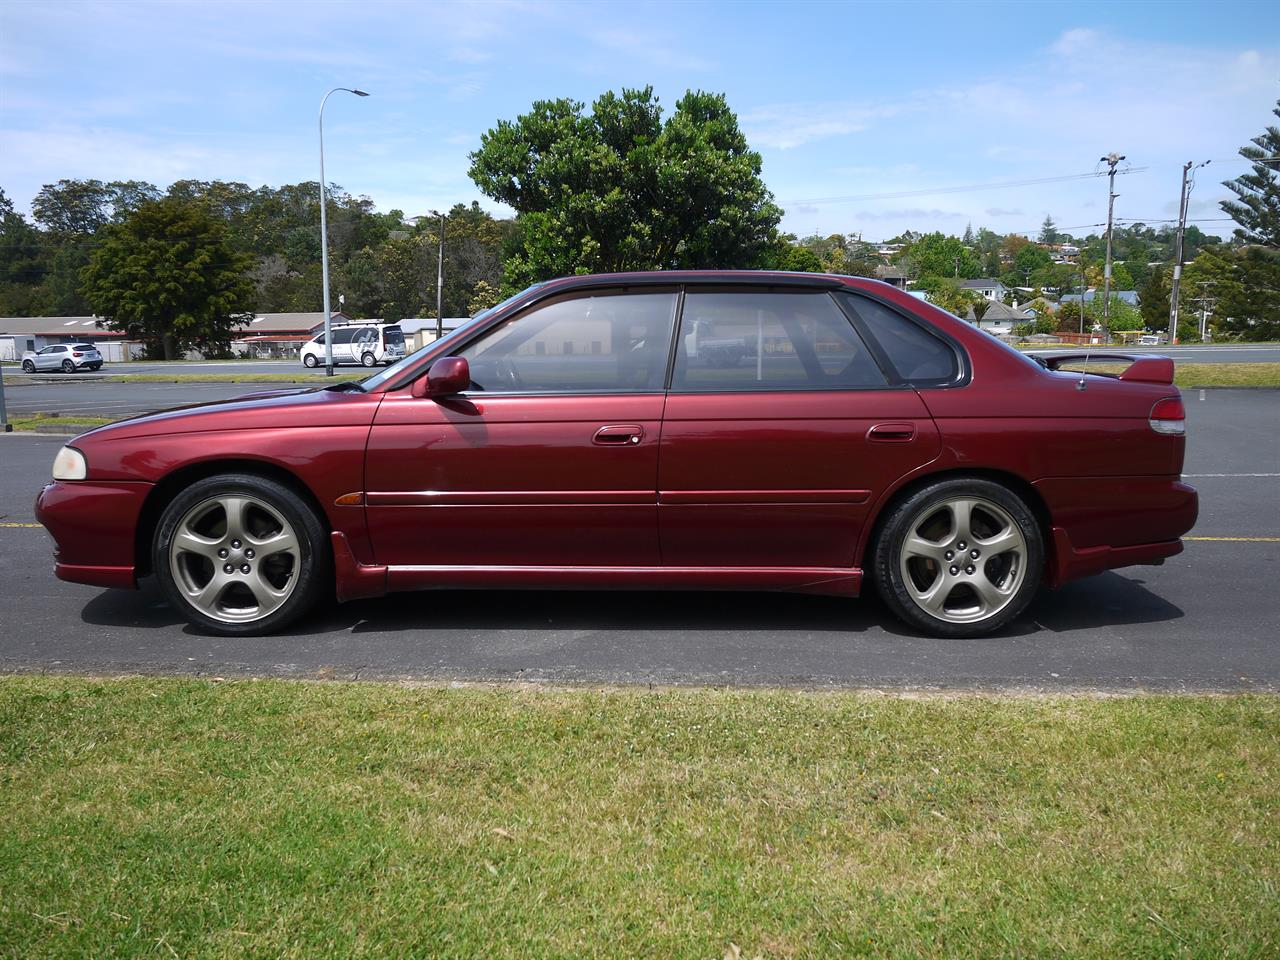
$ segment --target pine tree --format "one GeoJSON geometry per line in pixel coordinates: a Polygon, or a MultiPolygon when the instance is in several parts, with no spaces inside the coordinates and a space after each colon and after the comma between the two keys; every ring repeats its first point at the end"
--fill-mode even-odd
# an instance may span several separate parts
{"type": "MultiPolygon", "coordinates": [[[[1221,201],[1222,209],[1241,226],[1235,230],[1235,237],[1242,242],[1280,248],[1280,127],[1268,126],[1264,132],[1238,151],[1242,157],[1253,162],[1252,172],[1223,183],[1238,199],[1221,201]]],[[[1280,100],[1272,112],[1280,119],[1280,100]]]]}
{"type": "Polygon", "coordinates": [[[963,235],[962,241],[965,246],[971,247],[974,243],[974,235],[972,230],[971,223],[966,225],[966,229],[963,235]]]}
{"type": "Polygon", "coordinates": [[[1039,236],[1039,242],[1046,245],[1056,243],[1059,236],[1056,226],[1051,216],[1046,215],[1039,236]]]}

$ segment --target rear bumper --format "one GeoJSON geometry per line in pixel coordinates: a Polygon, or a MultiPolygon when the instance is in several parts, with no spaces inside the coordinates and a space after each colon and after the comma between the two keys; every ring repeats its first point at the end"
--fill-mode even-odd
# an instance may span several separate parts
{"type": "Polygon", "coordinates": [[[1183,551],[1181,537],[1193,527],[1198,516],[1198,495],[1195,489],[1173,477],[1122,477],[1114,478],[1060,479],[1041,481],[1035,485],[1045,499],[1053,520],[1047,581],[1050,587],[1107,570],[1131,565],[1156,564],[1183,551]]]}
{"type": "Polygon", "coordinates": [[[55,540],[54,572],[59,579],[98,586],[136,588],[136,531],[143,504],[152,488],[150,483],[121,481],[55,481],[46,485],[37,497],[35,508],[37,518],[55,540]]]}

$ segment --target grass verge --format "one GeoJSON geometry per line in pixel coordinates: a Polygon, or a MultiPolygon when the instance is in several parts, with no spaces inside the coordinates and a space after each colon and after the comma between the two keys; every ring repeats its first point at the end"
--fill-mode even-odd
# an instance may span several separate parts
{"type": "Polygon", "coordinates": [[[113,418],[86,416],[66,416],[52,415],[40,413],[27,416],[22,416],[10,419],[14,431],[35,431],[39,427],[64,427],[69,431],[76,431],[85,430],[115,422],[113,418]]]}
{"type": "Polygon", "coordinates": [[[0,952],[14,956],[180,956],[721,957],[740,945],[743,956],[1274,956],[1280,949],[1280,699],[1273,697],[983,698],[898,699],[856,694],[708,691],[560,692],[295,682],[9,677],[0,684],[0,952]]]}
{"type": "Polygon", "coordinates": [[[106,382],[121,383],[286,383],[311,384],[327,382],[336,382],[336,379],[363,379],[363,376],[330,378],[322,374],[292,373],[257,373],[157,374],[114,374],[106,378],[106,382]]]}

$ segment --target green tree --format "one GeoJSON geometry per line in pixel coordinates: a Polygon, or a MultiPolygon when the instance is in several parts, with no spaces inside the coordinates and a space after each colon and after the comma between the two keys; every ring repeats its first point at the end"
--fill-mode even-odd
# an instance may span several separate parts
{"type": "Polygon", "coordinates": [[[517,210],[522,245],[505,263],[505,275],[508,288],[563,274],[640,269],[750,267],[762,263],[772,248],[781,211],[760,178],[761,157],[751,149],[723,95],[691,91],[681,98],[665,123],[658,100],[649,88],[602,94],[587,113],[583,103],[567,99],[535,101],[530,112],[512,122],[503,121],[482,136],[480,149],[471,154],[470,176],[486,195],[517,210]]]}
{"type": "Polygon", "coordinates": [[[1167,274],[1163,269],[1157,268],[1150,272],[1148,281],[1139,292],[1140,302],[1140,310],[1146,329],[1156,331],[1167,329],[1169,316],[1171,288],[1167,274]]]}
{"type": "Polygon", "coordinates": [[[908,268],[909,274],[914,274],[921,286],[934,286],[933,280],[948,277],[966,279],[978,277],[980,270],[980,264],[973,254],[958,238],[935,232],[921,237],[906,247],[899,256],[899,261],[908,268]]]}
{"type": "Polygon", "coordinates": [[[1050,245],[1059,242],[1060,235],[1051,216],[1047,215],[1042,224],[1038,240],[1041,244],[1050,245]]]}
{"type": "Polygon", "coordinates": [[[204,205],[166,199],[144,203],[121,223],[104,228],[102,241],[82,273],[84,293],[93,311],[103,317],[109,328],[145,342],[152,354],[173,360],[186,348],[196,346],[209,356],[225,352],[235,327],[244,321],[253,307],[254,290],[248,276],[253,260],[230,247],[225,224],[213,216],[204,205]]]}
{"type": "MultiPolygon", "coordinates": [[[[1234,233],[1239,241],[1280,249],[1280,158],[1280,127],[1268,126],[1264,132],[1239,150],[1240,156],[1252,163],[1252,171],[1223,184],[1236,195],[1236,199],[1222,201],[1221,207],[1239,226],[1234,233]]],[[[1280,100],[1272,112],[1280,119],[1280,100]]]]}
{"type": "MultiPolygon", "coordinates": [[[[979,294],[961,287],[959,281],[954,278],[938,278],[934,277],[926,295],[930,303],[959,317],[964,318],[970,308],[984,300],[979,294]]],[[[983,314],[988,307],[983,306],[983,314]]]]}
{"type": "Polygon", "coordinates": [[[1050,254],[1043,246],[1027,243],[1020,246],[1014,258],[1013,273],[1018,281],[1015,285],[1027,285],[1033,272],[1052,265],[1052,258],[1050,254]]]}

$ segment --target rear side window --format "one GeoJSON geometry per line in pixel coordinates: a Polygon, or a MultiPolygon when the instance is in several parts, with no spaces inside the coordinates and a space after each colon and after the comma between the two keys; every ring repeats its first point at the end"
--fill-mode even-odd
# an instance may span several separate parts
{"type": "Polygon", "coordinates": [[[947,342],[896,311],[874,300],[851,293],[842,293],[843,301],[856,315],[886,354],[902,379],[916,385],[950,383],[958,377],[959,369],[956,351],[947,342]]]}
{"type": "Polygon", "coordinates": [[[351,344],[356,331],[349,328],[347,329],[340,329],[333,332],[333,341],[335,345],[344,344],[351,344]]]}
{"type": "Polygon", "coordinates": [[[685,296],[672,388],[688,392],[732,392],[762,390],[829,390],[885,387],[886,379],[847,318],[826,291],[703,291],[691,288],[685,296]]]}

